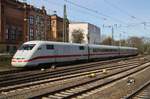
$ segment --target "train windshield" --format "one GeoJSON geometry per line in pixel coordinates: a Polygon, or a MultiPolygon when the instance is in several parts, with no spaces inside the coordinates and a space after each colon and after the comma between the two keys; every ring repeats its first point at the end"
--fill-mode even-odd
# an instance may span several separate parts
{"type": "Polygon", "coordinates": [[[18,50],[32,50],[35,45],[36,44],[25,44],[21,46],[18,50]]]}

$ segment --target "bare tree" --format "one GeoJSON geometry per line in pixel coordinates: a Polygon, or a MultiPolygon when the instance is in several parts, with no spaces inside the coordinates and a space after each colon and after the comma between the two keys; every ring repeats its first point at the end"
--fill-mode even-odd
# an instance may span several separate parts
{"type": "Polygon", "coordinates": [[[102,42],[102,44],[107,45],[112,45],[112,38],[110,37],[105,38],[102,42]]]}
{"type": "Polygon", "coordinates": [[[140,54],[141,52],[143,55],[144,51],[144,43],[142,39],[143,38],[135,37],[130,37],[127,41],[129,46],[138,48],[140,54]]]}
{"type": "Polygon", "coordinates": [[[127,46],[126,41],[127,40],[115,40],[114,43],[115,46],[127,46]]]}
{"type": "Polygon", "coordinates": [[[143,50],[143,54],[150,54],[150,38],[146,37],[144,37],[142,38],[143,42],[142,48],[143,50]]]}
{"type": "Polygon", "coordinates": [[[129,45],[133,47],[138,47],[142,45],[143,43],[142,38],[136,37],[131,37],[127,40],[129,45]]]}
{"type": "Polygon", "coordinates": [[[73,29],[72,36],[72,41],[75,43],[83,43],[84,41],[84,37],[83,30],[79,29],[75,29],[74,31],[73,29]]]}

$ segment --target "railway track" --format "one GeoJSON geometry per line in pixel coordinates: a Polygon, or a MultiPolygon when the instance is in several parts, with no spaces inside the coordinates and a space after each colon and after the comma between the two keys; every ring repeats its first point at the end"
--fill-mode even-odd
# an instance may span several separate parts
{"type": "Polygon", "coordinates": [[[59,99],[74,98],[85,98],[80,96],[83,96],[81,95],[87,92],[89,92],[98,88],[106,85],[110,83],[112,83],[118,80],[123,79],[123,78],[133,74],[134,73],[135,73],[141,70],[142,69],[147,68],[145,67],[138,69],[140,67],[135,68],[137,69],[133,69],[130,71],[131,68],[123,71],[121,71],[106,77],[105,79],[105,77],[102,79],[98,79],[84,83],[71,87],[63,89],[62,91],[62,89],[58,91],[54,92],[50,92],[50,93],[43,95],[37,97],[39,97],[48,96],[45,98],[50,99],[59,99]]]}
{"type": "MultiPolygon", "coordinates": [[[[2,71],[0,72],[0,76],[4,76],[4,75],[7,75],[7,77],[16,73],[28,72],[28,71],[39,71],[40,70],[40,67],[38,69],[37,68],[13,68],[14,69],[6,70],[6,71],[2,71]]],[[[117,59],[117,58],[112,60],[101,61],[101,62],[99,62],[101,64],[101,63],[109,63],[109,62],[120,61],[120,60],[133,59],[133,58],[139,58],[144,56],[133,56],[133,57],[128,57],[128,58],[119,58],[117,59]]],[[[60,66],[61,67],[61,69],[65,69],[66,66],[60,66]]],[[[68,65],[67,67],[73,67],[68,65]]],[[[91,62],[90,64],[93,64],[93,62],[91,62]]],[[[89,64],[89,63],[85,63],[85,64],[89,64]]],[[[97,62],[94,62],[94,63],[97,63],[97,62]]],[[[80,64],[79,64],[80,65],[80,64]]],[[[81,64],[82,65],[82,64],[81,64]]],[[[75,65],[76,66],[76,65],[75,65]]],[[[73,66],[74,67],[74,66],[73,66]]],[[[42,67],[41,68],[42,68],[42,67]]]]}
{"type": "MultiPolygon", "coordinates": [[[[103,69],[111,67],[115,67],[116,65],[117,64],[109,65],[105,66],[104,64],[108,63],[108,60],[107,62],[98,62],[84,65],[84,66],[82,65],[71,67],[64,68],[56,70],[51,70],[53,71],[49,70],[41,71],[40,70],[36,71],[27,71],[22,73],[18,73],[5,75],[1,75],[0,78],[0,87],[4,87],[9,86],[16,85],[24,83],[31,82],[35,81],[42,80],[46,79],[51,78],[62,76],[73,74],[79,73],[82,72],[91,71],[89,70],[103,69]],[[104,66],[101,66],[102,64],[104,66]],[[100,63],[101,65],[99,65],[100,63]]],[[[134,61],[139,61],[139,59],[133,59],[130,61],[128,61],[132,63],[134,61]]],[[[111,60],[113,61],[109,61],[109,63],[112,63],[116,60],[111,60]]],[[[121,64],[119,65],[122,65],[126,64],[125,62],[121,64]]]]}
{"type": "MultiPolygon", "coordinates": [[[[57,77],[54,75],[50,75],[52,76],[48,78],[52,78],[49,80],[44,80],[33,83],[34,82],[29,82],[17,85],[11,86],[13,85],[6,87],[4,87],[0,88],[0,92],[5,91],[7,91],[22,87],[32,86],[33,84],[36,85],[48,82],[52,82],[60,80],[67,79],[80,76],[89,75],[92,73],[103,72],[103,68],[98,68],[89,72],[87,71],[82,72],[84,73],[80,73],[81,71],[76,72],[78,71],[75,72],[77,73],[71,72],[69,72],[64,74],[60,74],[61,76],[60,78],[58,74],[57,77]]],[[[119,68],[123,68],[127,66],[125,64],[121,64],[118,66],[105,67],[105,69],[109,70],[113,70],[119,68]],[[120,66],[121,65],[123,66],[120,66]]],[[[134,64],[131,65],[136,65],[136,66],[130,68],[133,68],[137,66],[137,62],[136,64],[135,62],[134,64]]],[[[10,84],[12,83],[14,82],[10,82],[10,84]]],[[[6,85],[6,82],[5,83],[6,85]]]]}
{"type": "Polygon", "coordinates": [[[150,99],[150,79],[149,81],[140,87],[136,90],[127,96],[123,98],[125,99],[150,99]]]}
{"type": "MultiPolygon", "coordinates": [[[[18,77],[18,75],[25,74],[26,72],[26,74],[32,71],[33,72],[34,71],[38,73],[40,73],[40,69],[39,70],[40,66],[38,69],[32,68],[17,68],[12,70],[4,71],[0,72],[0,79],[6,79],[4,78],[9,79],[9,77],[10,77],[16,76],[14,77],[15,79],[17,74],[18,77]],[[37,72],[38,70],[39,72],[37,72]]],[[[97,62],[86,63],[84,64],[75,65],[71,66],[73,65],[69,66],[61,66],[56,68],[55,70],[59,69],[58,70],[68,69],[80,66],[88,65],[95,64],[100,63],[98,64],[103,64],[111,62],[116,62],[127,58],[121,58],[117,59],[109,60],[97,62]]],[[[136,57],[140,57],[142,56],[137,56],[135,57],[129,57],[128,59],[136,58],[136,57]]],[[[49,69],[44,69],[47,70],[49,69]]],[[[41,68],[43,68],[42,66],[41,68]]]]}
{"type": "MultiPolygon", "coordinates": [[[[110,65],[106,65],[98,66],[95,64],[97,64],[99,63],[87,65],[84,67],[80,67],[68,68],[64,70],[57,71],[51,72],[47,71],[45,72],[43,71],[35,72],[35,75],[34,72],[26,72],[26,74],[22,73],[24,74],[20,75],[18,74],[17,78],[16,76],[10,76],[13,78],[5,77],[7,76],[2,77],[0,81],[1,81],[0,84],[1,87],[5,87],[11,85],[11,86],[17,84],[21,84],[23,81],[23,83],[27,82],[31,82],[44,79],[48,78],[52,78],[62,76],[79,73],[82,72],[84,72],[92,70],[102,69],[106,68],[106,69],[111,67],[112,68],[117,67],[116,64],[110,65]]],[[[123,65],[123,66],[127,63],[123,62],[121,63],[123,64],[118,64],[120,65],[118,66],[123,65]]],[[[132,60],[131,63],[133,62],[132,60]]]]}
{"type": "Polygon", "coordinates": [[[60,76],[62,77],[58,77],[58,76],[54,78],[43,80],[35,82],[31,82],[29,83],[11,86],[1,88],[0,90],[1,90],[0,98],[23,97],[26,98],[44,97],[42,96],[54,97],[52,96],[63,95],[59,93],[68,93],[65,91],[70,90],[77,90],[77,91],[71,93],[71,91],[70,92],[70,94],[64,96],[63,98],[69,97],[69,98],[86,92],[101,86],[112,82],[120,79],[131,74],[143,69],[147,67],[147,66],[144,65],[140,66],[143,62],[147,62],[145,61],[140,62],[139,59],[132,59],[132,61],[130,62],[121,62],[112,64],[107,67],[103,68],[95,68],[95,70],[91,71],[92,70],[85,71],[81,73],[81,70],[79,74],[79,72],[63,75],[60,76]],[[102,69],[106,69],[110,72],[109,73],[105,72],[106,73],[101,72],[104,70],[102,69]],[[91,73],[95,75],[92,76],[96,75],[96,77],[93,77],[89,76],[91,73]],[[106,82],[104,82],[104,79],[106,79],[106,82]],[[90,71],[92,72],[87,72],[90,71]],[[121,76],[122,75],[124,76],[121,76]]]}

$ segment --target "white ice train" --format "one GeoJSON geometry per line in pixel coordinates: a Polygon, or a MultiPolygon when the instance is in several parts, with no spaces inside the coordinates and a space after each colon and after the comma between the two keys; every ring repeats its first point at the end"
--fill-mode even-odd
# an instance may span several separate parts
{"type": "Polygon", "coordinates": [[[62,62],[68,62],[84,60],[99,59],[106,58],[121,57],[126,56],[130,56],[137,55],[138,53],[137,48],[129,47],[110,46],[102,45],[84,44],[76,44],[59,42],[43,41],[30,41],[25,43],[17,50],[17,51],[13,57],[11,62],[12,66],[17,67],[22,67],[35,66],[47,64],[54,64],[62,62]]]}

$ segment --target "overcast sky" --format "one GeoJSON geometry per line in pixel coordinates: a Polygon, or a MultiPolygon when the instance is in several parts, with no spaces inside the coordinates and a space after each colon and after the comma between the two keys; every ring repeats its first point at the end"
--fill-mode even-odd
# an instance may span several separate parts
{"type": "MultiPolygon", "coordinates": [[[[122,39],[125,38],[132,36],[145,37],[150,37],[150,0],[67,0],[67,3],[66,0],[27,0],[25,1],[39,8],[44,5],[46,9],[49,14],[53,14],[54,11],[57,11],[57,14],[62,17],[63,17],[63,5],[66,4],[67,6],[67,13],[69,20],[76,21],[84,22],[88,22],[92,24],[96,25],[101,28],[101,34],[104,35],[111,35],[111,29],[107,27],[103,27],[103,25],[106,26],[113,25],[114,27],[114,37],[119,40],[119,36],[121,32],[121,37],[122,39]],[[115,25],[113,24],[117,24],[117,28],[115,25]],[[144,21],[145,23],[145,28],[144,25],[144,21]]],[[[22,1],[24,0],[19,0],[22,1]]]]}

